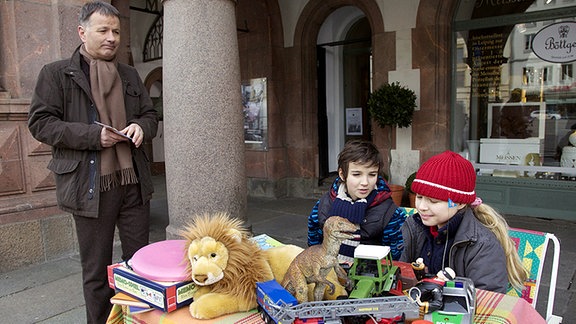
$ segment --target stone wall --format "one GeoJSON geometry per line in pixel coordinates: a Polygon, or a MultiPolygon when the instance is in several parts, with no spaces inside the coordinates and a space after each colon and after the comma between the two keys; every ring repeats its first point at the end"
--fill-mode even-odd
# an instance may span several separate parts
{"type": "Polygon", "coordinates": [[[74,223],[70,214],[64,213],[57,208],[56,203],[54,178],[46,166],[51,156],[50,147],[35,140],[30,134],[27,127],[27,114],[30,100],[18,99],[11,99],[5,92],[0,101],[0,273],[9,271],[30,265],[60,258],[77,252],[74,223]]]}
{"type": "MultiPolygon", "coordinates": [[[[78,253],[73,219],[71,214],[63,212],[57,207],[53,174],[46,168],[51,156],[51,147],[35,140],[30,134],[27,127],[27,118],[30,102],[38,74],[44,64],[68,57],[81,42],[77,33],[78,14],[85,0],[50,1],[37,0],[0,1],[0,273],[64,257],[78,253]]],[[[128,62],[130,56],[128,43],[130,36],[128,27],[124,27],[123,42],[120,58],[122,62],[128,62]]],[[[127,2],[119,1],[123,25],[129,26],[129,7],[127,2]]]]}

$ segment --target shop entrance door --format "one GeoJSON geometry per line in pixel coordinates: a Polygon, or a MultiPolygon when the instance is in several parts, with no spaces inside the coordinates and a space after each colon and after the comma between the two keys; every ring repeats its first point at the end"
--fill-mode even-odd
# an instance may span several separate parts
{"type": "Polygon", "coordinates": [[[318,150],[319,182],[337,172],[337,157],[347,140],[354,139],[371,140],[371,127],[367,109],[367,101],[371,91],[371,30],[367,20],[364,16],[351,25],[342,41],[322,43],[317,45],[318,104],[318,150]]]}

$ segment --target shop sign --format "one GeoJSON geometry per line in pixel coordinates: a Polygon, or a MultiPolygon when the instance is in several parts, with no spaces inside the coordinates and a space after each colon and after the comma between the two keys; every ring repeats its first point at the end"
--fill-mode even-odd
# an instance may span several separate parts
{"type": "Polygon", "coordinates": [[[538,138],[514,139],[504,139],[482,138],[480,141],[480,163],[506,164],[509,165],[532,165],[533,163],[534,156],[539,156],[542,154],[543,142],[538,138]]]}
{"type": "Polygon", "coordinates": [[[545,61],[556,63],[562,63],[574,61],[576,60],[576,22],[561,22],[546,26],[535,35],[532,42],[532,50],[536,56],[545,61]]]}

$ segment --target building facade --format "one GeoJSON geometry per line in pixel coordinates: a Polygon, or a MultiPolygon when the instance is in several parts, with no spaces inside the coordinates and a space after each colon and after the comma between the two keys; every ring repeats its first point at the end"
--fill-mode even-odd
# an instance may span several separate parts
{"type": "MultiPolygon", "coordinates": [[[[575,220],[576,154],[567,137],[576,129],[576,114],[573,63],[576,58],[576,1],[568,0],[230,0],[111,1],[122,12],[123,44],[120,57],[138,69],[162,116],[162,126],[153,143],[147,143],[155,171],[166,175],[170,218],[167,234],[174,237],[191,213],[222,207],[245,219],[246,195],[270,197],[310,197],[336,169],[337,154],[348,139],[360,138],[373,141],[387,157],[390,182],[401,185],[427,158],[450,148],[473,161],[478,170],[478,193],[484,200],[505,213],[575,220]],[[417,107],[410,128],[383,129],[370,120],[366,103],[372,90],[387,82],[398,82],[417,93],[417,107]]],[[[53,179],[46,166],[50,158],[50,148],[33,140],[26,128],[28,106],[38,73],[43,64],[69,56],[80,43],[76,32],[77,14],[84,1],[15,1],[0,3],[0,194],[0,272],[61,257],[76,250],[72,218],[56,208],[53,179]]]]}

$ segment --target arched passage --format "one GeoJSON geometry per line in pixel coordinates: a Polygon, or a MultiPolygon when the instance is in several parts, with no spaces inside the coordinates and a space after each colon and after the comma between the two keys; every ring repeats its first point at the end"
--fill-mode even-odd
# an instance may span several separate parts
{"type": "Polygon", "coordinates": [[[155,108],[158,112],[160,118],[160,122],[158,128],[158,133],[151,143],[144,143],[150,147],[149,148],[150,155],[152,159],[151,167],[153,174],[165,174],[164,139],[163,107],[162,86],[163,88],[162,79],[162,67],[157,67],[150,72],[146,77],[144,81],[144,84],[149,93],[155,108]]]}
{"type": "MultiPolygon", "coordinates": [[[[316,176],[320,179],[328,175],[329,171],[336,171],[334,165],[329,165],[328,161],[334,162],[338,153],[346,140],[354,136],[346,133],[345,107],[358,105],[356,98],[347,102],[347,99],[362,97],[360,93],[344,86],[344,48],[339,46],[344,44],[346,39],[352,40],[358,36],[353,32],[363,28],[369,30],[365,44],[370,52],[370,45],[380,41],[383,30],[383,23],[379,8],[376,3],[369,1],[336,1],[328,5],[322,1],[313,0],[304,8],[296,27],[294,43],[294,50],[301,53],[301,72],[302,118],[310,119],[302,123],[303,127],[302,134],[308,135],[301,138],[317,158],[316,176]],[[327,53],[326,46],[317,46],[323,43],[322,37],[329,37],[327,32],[323,28],[340,30],[331,34],[332,40],[326,42],[340,47],[332,53],[327,53]],[[319,72],[316,68],[318,62],[323,62],[322,66],[327,68],[319,72]],[[354,23],[362,24],[360,20],[364,20],[364,28],[354,23]],[[331,117],[327,116],[326,112],[336,114],[331,117]],[[335,26],[326,27],[326,24],[335,26]],[[340,45],[336,43],[342,41],[340,45]]],[[[360,77],[355,73],[361,73],[356,70],[347,70],[346,77],[360,77]]],[[[389,55],[372,47],[372,55],[389,55]]],[[[364,91],[369,91],[369,85],[371,76],[369,72],[363,76],[369,82],[364,91]]],[[[358,137],[369,134],[367,129],[363,129],[362,134],[351,132],[358,137]]],[[[368,120],[366,114],[363,119],[366,126],[368,120]]],[[[393,51],[394,46],[391,42],[389,48],[393,51]]],[[[393,56],[386,61],[393,61],[393,56]]],[[[352,51],[354,46],[348,46],[352,51]]],[[[353,68],[359,68],[358,64],[353,68]]],[[[386,69],[385,66],[378,67],[386,69]]]]}

